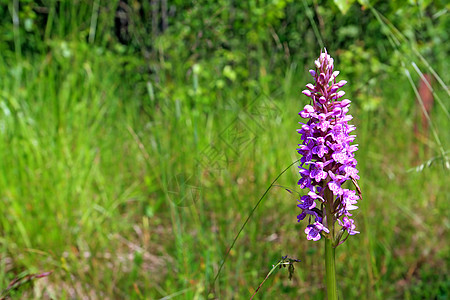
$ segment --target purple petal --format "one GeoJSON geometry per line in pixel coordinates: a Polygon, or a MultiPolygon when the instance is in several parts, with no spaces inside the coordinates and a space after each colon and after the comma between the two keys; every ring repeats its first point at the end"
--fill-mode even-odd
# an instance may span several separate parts
{"type": "Polygon", "coordinates": [[[310,90],[303,90],[302,93],[309,97],[311,97],[312,94],[310,90]]]}

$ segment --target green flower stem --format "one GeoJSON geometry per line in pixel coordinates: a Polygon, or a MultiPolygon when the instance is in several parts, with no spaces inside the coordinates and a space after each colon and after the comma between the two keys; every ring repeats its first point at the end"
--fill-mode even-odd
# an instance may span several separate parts
{"type": "Polygon", "coordinates": [[[326,284],[327,290],[328,300],[338,300],[337,293],[336,277],[335,264],[335,249],[333,245],[335,235],[334,228],[334,222],[335,224],[334,216],[332,212],[332,208],[334,205],[333,201],[334,197],[332,192],[327,186],[329,180],[327,180],[324,185],[325,189],[325,198],[328,204],[325,206],[326,220],[326,225],[330,231],[329,236],[325,238],[325,257],[326,279],[326,284]]]}
{"type": "Polygon", "coordinates": [[[325,256],[326,278],[326,284],[328,300],[336,300],[338,299],[337,294],[336,275],[335,266],[335,249],[332,245],[332,240],[327,238],[325,238],[325,256]]]}

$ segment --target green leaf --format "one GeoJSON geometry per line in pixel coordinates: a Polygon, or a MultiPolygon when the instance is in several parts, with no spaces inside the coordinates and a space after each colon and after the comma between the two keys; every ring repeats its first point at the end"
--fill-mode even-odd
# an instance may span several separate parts
{"type": "Polygon", "coordinates": [[[356,0],[333,0],[336,5],[341,12],[342,14],[346,14],[346,13],[350,7],[355,1],[356,0]]]}

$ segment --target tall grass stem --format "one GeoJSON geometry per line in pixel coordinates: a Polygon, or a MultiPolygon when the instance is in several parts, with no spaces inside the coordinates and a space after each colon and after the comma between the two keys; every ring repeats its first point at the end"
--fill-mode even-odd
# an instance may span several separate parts
{"type": "Polygon", "coordinates": [[[257,203],[254,207],[241,227],[227,251],[223,260],[218,270],[211,286],[213,289],[214,287],[216,282],[227,259],[229,255],[231,250],[234,246],[241,233],[252,216],[254,212],[262,201],[271,188],[272,188],[277,180],[289,169],[296,163],[300,161],[300,159],[297,159],[297,160],[293,162],[280,173],[272,182],[261,197],[260,198],[257,203]]]}
{"type": "Polygon", "coordinates": [[[336,274],[335,269],[336,271],[335,264],[335,249],[332,245],[332,240],[327,238],[325,240],[325,256],[326,278],[326,284],[328,300],[336,300],[338,299],[337,295],[336,274]]]}

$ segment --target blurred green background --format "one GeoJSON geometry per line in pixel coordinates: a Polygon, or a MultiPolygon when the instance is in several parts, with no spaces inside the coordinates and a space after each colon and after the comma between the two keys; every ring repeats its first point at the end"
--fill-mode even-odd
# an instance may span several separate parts
{"type": "MultiPolygon", "coordinates": [[[[212,282],[231,242],[260,197],[282,170],[299,157],[295,149],[300,142],[298,113],[307,102],[301,91],[311,80],[308,72],[324,46],[333,57],[341,78],[349,82],[344,89],[352,103],[350,108],[357,136],[360,183],[364,197],[354,217],[360,233],[337,248],[337,273],[340,299],[448,299],[450,295],[449,260],[449,140],[449,4],[445,1],[285,1],[281,0],[217,1],[150,0],[36,1],[0,0],[0,214],[0,292],[17,299],[249,299],[271,268],[284,255],[301,260],[291,281],[286,269],[277,270],[264,284],[254,299],[321,299],[325,298],[323,243],[306,241],[303,223],[297,223],[297,198],[279,187],[272,187],[235,244],[214,287],[212,282]],[[415,93],[422,73],[432,75],[434,104],[427,127],[422,129],[421,110],[415,93]],[[29,275],[53,270],[52,275],[31,281],[29,275]],[[18,289],[6,289],[13,279],[19,280],[18,289]]],[[[295,190],[299,176],[294,165],[276,183],[295,190]]]]}

